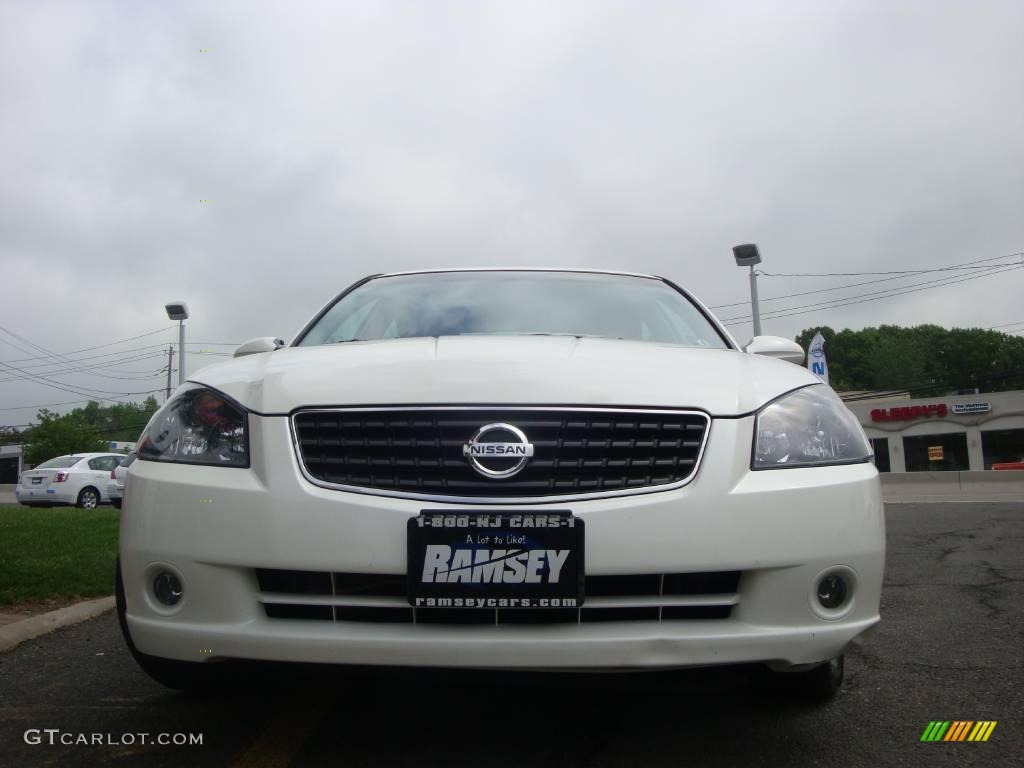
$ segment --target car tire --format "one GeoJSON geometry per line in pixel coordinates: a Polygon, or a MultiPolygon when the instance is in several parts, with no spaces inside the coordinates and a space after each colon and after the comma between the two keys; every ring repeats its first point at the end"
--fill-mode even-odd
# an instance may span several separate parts
{"type": "Polygon", "coordinates": [[[76,506],[85,509],[94,509],[98,507],[101,501],[101,495],[94,487],[85,487],[80,492],[77,498],[76,506]]]}
{"type": "Polygon", "coordinates": [[[844,677],[845,657],[840,655],[807,671],[774,673],[776,680],[790,697],[798,701],[809,704],[824,704],[834,699],[841,689],[844,677]]]}
{"type": "Polygon", "coordinates": [[[110,503],[111,503],[113,507],[120,510],[122,507],[122,499],[112,499],[110,503]]]}
{"type": "Polygon", "coordinates": [[[122,634],[132,656],[138,665],[149,677],[168,688],[191,693],[208,693],[229,692],[245,689],[246,679],[238,674],[231,662],[219,662],[201,663],[162,658],[143,653],[137,649],[131,637],[126,618],[126,602],[119,557],[116,562],[115,585],[115,600],[117,617],[122,634]]]}

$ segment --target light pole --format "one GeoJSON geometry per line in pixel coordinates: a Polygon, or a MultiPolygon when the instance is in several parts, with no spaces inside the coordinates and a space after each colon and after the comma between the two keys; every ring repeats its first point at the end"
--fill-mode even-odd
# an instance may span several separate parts
{"type": "Polygon", "coordinates": [[[178,380],[179,386],[185,382],[185,337],[184,320],[188,319],[189,314],[186,302],[173,302],[165,305],[165,309],[170,320],[179,320],[179,375],[178,380]]]}
{"type": "Polygon", "coordinates": [[[755,337],[761,335],[761,327],[757,283],[757,272],[754,266],[762,261],[757,245],[750,244],[735,245],[732,249],[737,266],[750,266],[750,285],[753,333],[755,337]]]}

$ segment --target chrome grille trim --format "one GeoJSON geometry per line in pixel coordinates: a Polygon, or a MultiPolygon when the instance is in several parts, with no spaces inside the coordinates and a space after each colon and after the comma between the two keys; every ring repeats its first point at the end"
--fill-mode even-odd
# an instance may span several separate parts
{"type": "Polygon", "coordinates": [[[292,412],[288,420],[293,450],[303,477],[312,484],[323,488],[367,495],[469,505],[476,504],[537,505],[665,492],[686,486],[695,479],[699,471],[711,429],[711,416],[703,411],[691,409],[561,406],[506,406],[502,405],[394,406],[381,405],[353,407],[301,407],[292,412]],[[704,420],[704,428],[692,470],[682,481],[612,490],[532,496],[474,496],[395,490],[334,483],[317,478],[307,468],[299,440],[296,418],[303,414],[318,413],[342,414],[347,413],[373,413],[420,412],[425,411],[470,412],[474,411],[543,412],[558,413],[643,415],[696,417],[704,420]]]}
{"type": "Polygon", "coordinates": [[[268,619],[302,619],[336,622],[365,622],[500,625],[525,623],[536,624],[578,624],[611,621],[721,621],[731,618],[733,609],[740,604],[742,572],[737,571],[587,576],[587,594],[580,608],[484,609],[415,608],[397,591],[407,580],[406,574],[365,574],[334,572],[313,572],[257,568],[254,573],[258,587],[254,597],[268,619]],[[339,588],[338,584],[348,584],[350,589],[339,588]]]}

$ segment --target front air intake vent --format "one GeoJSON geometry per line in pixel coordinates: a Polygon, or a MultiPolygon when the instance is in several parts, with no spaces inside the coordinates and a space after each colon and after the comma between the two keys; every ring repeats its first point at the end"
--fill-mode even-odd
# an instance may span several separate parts
{"type": "Polygon", "coordinates": [[[377,574],[256,569],[260,601],[268,618],[363,623],[453,624],[490,625],[521,624],[573,624],[628,621],[663,622],[729,619],[740,598],[741,571],[714,572],[587,576],[585,582],[585,601],[581,608],[507,609],[411,608],[405,596],[406,574],[377,574]]]}

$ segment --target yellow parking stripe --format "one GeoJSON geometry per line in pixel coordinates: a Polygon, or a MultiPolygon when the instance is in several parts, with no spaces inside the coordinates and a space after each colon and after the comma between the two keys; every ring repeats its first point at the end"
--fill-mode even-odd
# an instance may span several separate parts
{"type": "Polygon", "coordinates": [[[308,698],[285,703],[282,713],[268,723],[264,731],[232,766],[232,768],[286,768],[305,743],[310,734],[325,716],[329,708],[326,702],[314,697],[312,701],[308,698]]]}
{"type": "Polygon", "coordinates": [[[981,741],[987,741],[989,738],[997,723],[997,721],[991,721],[981,737],[978,739],[981,741]]]}

